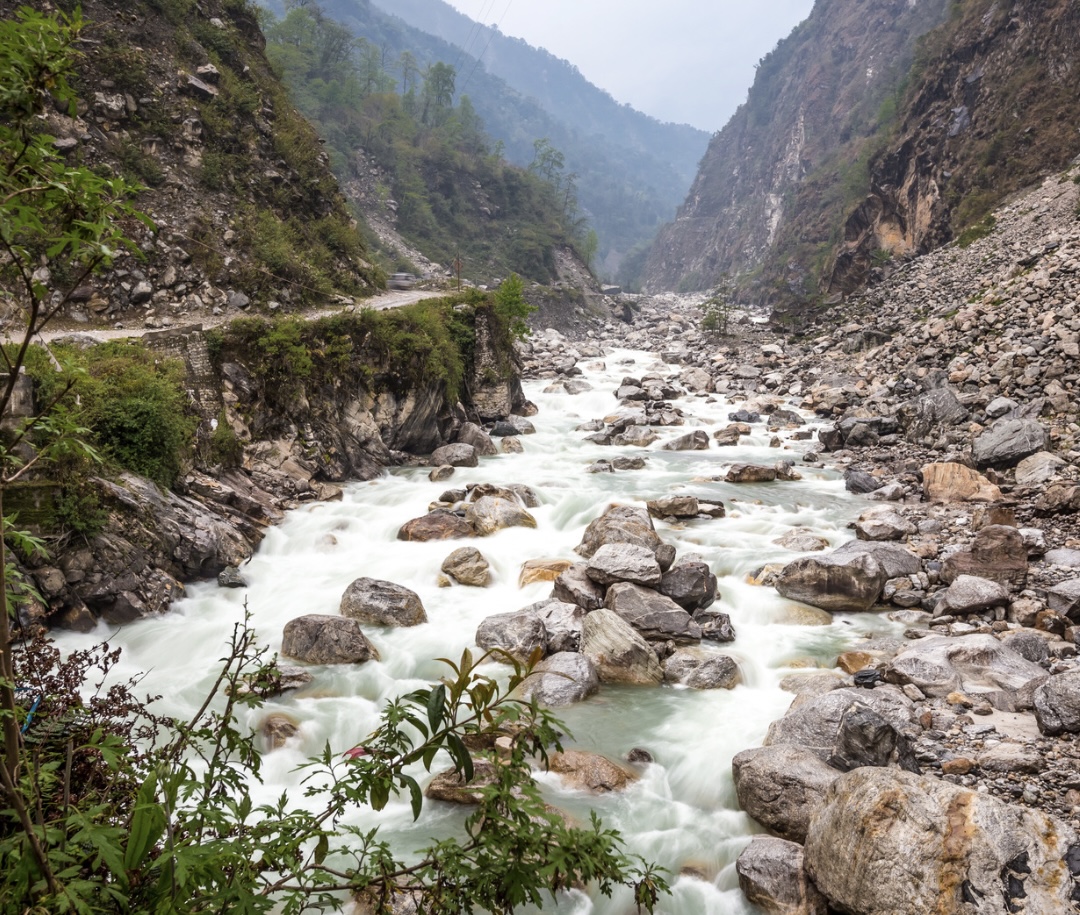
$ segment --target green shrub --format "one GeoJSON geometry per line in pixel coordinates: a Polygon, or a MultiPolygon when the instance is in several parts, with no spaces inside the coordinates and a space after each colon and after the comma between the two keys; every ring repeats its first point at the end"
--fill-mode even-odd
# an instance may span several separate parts
{"type": "Polygon", "coordinates": [[[217,419],[217,423],[210,437],[210,456],[212,463],[219,464],[226,468],[233,468],[241,466],[243,455],[243,445],[230,424],[225,410],[223,408],[217,419]]]}

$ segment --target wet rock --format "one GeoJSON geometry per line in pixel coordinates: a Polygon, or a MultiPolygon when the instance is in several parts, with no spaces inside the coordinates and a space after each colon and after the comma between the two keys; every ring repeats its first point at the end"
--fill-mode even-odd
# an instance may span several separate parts
{"type": "Polygon", "coordinates": [[[1049,434],[1045,427],[1036,421],[1025,419],[1000,419],[972,441],[972,457],[978,467],[1011,467],[1024,458],[1041,451],[1045,451],[1049,445],[1049,434]]]}
{"type": "Polygon", "coordinates": [[[1077,840],[1072,829],[1044,814],[1008,804],[935,778],[880,768],[862,768],[842,776],[830,786],[824,806],[813,816],[804,849],[806,872],[834,908],[866,915],[925,915],[930,912],[1066,912],[1071,908],[1072,876],[1065,857],[1077,840]]]}
{"type": "Polygon", "coordinates": [[[549,770],[558,774],[573,788],[598,793],[605,793],[623,790],[638,779],[637,775],[605,757],[598,754],[577,750],[566,750],[551,754],[549,758],[549,770]]]}
{"type": "Polygon", "coordinates": [[[667,442],[662,446],[662,450],[669,451],[703,451],[709,449],[709,438],[707,433],[702,430],[695,430],[671,441],[667,442]]]}
{"type": "Polygon", "coordinates": [[[664,573],[658,589],[661,594],[671,599],[685,610],[692,613],[697,610],[707,608],[716,600],[717,578],[711,571],[708,565],[702,562],[681,562],[664,573]]]}
{"type": "Polygon", "coordinates": [[[1034,710],[1041,733],[1052,736],[1064,733],[1080,733],[1080,671],[1074,670],[1050,676],[1034,691],[1034,710]]]}
{"type": "Polygon", "coordinates": [[[586,565],[586,573],[588,577],[602,586],[622,582],[629,582],[650,587],[660,585],[662,574],[653,551],[645,547],[624,543],[609,543],[602,546],[593,554],[586,565]]]}
{"type": "Polygon", "coordinates": [[[646,547],[655,551],[661,543],[647,510],[636,506],[620,505],[612,505],[598,518],[593,520],[585,530],[582,541],[574,551],[589,559],[602,545],[610,543],[626,543],[646,547]]]}
{"type": "Polygon", "coordinates": [[[444,482],[453,476],[455,468],[448,464],[436,467],[431,470],[428,477],[431,482],[444,482]]]}
{"type": "Polygon", "coordinates": [[[701,629],[692,619],[689,613],[672,600],[657,592],[635,584],[619,582],[612,585],[607,590],[604,606],[618,615],[648,640],[672,640],[680,643],[695,642],[701,640],[701,629]]]}
{"type": "Polygon", "coordinates": [[[245,588],[249,585],[246,580],[240,572],[235,566],[228,566],[218,574],[217,578],[218,586],[226,588],[245,588]]]}
{"type": "Polygon", "coordinates": [[[812,814],[823,805],[828,788],[840,775],[839,771],[831,767],[812,751],[795,745],[776,745],[745,750],[732,759],[732,771],[740,807],[758,822],[781,837],[794,842],[804,842],[812,814]]]}
{"type": "Polygon", "coordinates": [[[391,582],[362,577],[353,581],[342,595],[339,610],[342,616],[367,624],[385,626],[413,626],[428,622],[426,612],[418,595],[409,589],[391,582]]]}
{"type": "Polygon", "coordinates": [[[337,616],[311,614],[292,620],[285,625],[281,650],[282,655],[313,664],[335,664],[360,663],[370,660],[379,660],[379,653],[365,636],[358,621],[337,616]]]}
{"type": "Polygon", "coordinates": [[[573,565],[557,576],[554,583],[552,596],[562,601],[575,604],[586,611],[595,610],[603,606],[604,596],[603,589],[594,582],[587,574],[585,562],[573,565]]]}
{"type": "Polygon", "coordinates": [[[771,467],[744,463],[740,463],[732,466],[728,471],[725,478],[726,482],[733,483],[758,483],[775,481],[777,476],[775,467],[771,467]]]}
{"type": "Polygon", "coordinates": [[[882,481],[870,474],[863,471],[849,470],[845,475],[845,489],[855,494],[867,494],[880,489],[883,485],[882,481]]]}
{"type": "Polygon", "coordinates": [[[282,748],[288,740],[297,734],[299,730],[297,723],[287,715],[280,713],[275,713],[267,717],[260,727],[260,732],[266,744],[267,748],[271,751],[282,748]]]}
{"type": "Polygon", "coordinates": [[[498,450],[491,438],[486,432],[474,423],[466,422],[460,428],[457,435],[458,443],[472,446],[477,457],[498,455],[498,450]]]}
{"type": "Polygon", "coordinates": [[[562,651],[551,655],[540,662],[521,686],[522,697],[527,701],[535,698],[540,705],[552,708],[564,707],[582,701],[597,692],[599,688],[599,680],[595,665],[585,656],[576,652],[562,651]]]}
{"type": "Polygon", "coordinates": [[[646,426],[639,426],[635,425],[628,428],[612,437],[611,444],[618,447],[647,447],[660,439],[659,435],[646,426]]]}
{"type": "Polygon", "coordinates": [[[663,661],[664,680],[668,682],[684,685],[693,689],[733,689],[741,680],[741,674],[737,662],[725,655],[714,654],[701,649],[689,648],[679,648],[663,661]]]}
{"type": "Polygon", "coordinates": [[[475,635],[476,644],[486,650],[501,650],[516,660],[523,663],[528,661],[534,651],[538,651],[543,655],[547,650],[547,633],[541,618],[526,611],[490,615],[480,623],[475,635]]]}
{"type": "Polygon", "coordinates": [[[647,508],[650,515],[655,518],[695,518],[699,512],[699,504],[696,497],[680,495],[678,496],[670,496],[647,502],[647,508]]]}
{"type": "Polygon", "coordinates": [[[627,623],[618,615],[606,609],[599,609],[587,614],[583,622],[581,653],[587,656],[595,665],[601,682],[655,685],[662,682],[663,674],[656,656],[646,641],[627,623]]]}
{"type": "Polygon", "coordinates": [[[949,462],[927,464],[922,468],[924,493],[930,502],[998,502],[1002,497],[1001,490],[984,476],[976,471],[961,464],[949,462]]]}
{"type": "Polygon", "coordinates": [[[794,529],[773,541],[777,545],[795,552],[805,552],[820,551],[829,548],[829,541],[825,538],[805,529],[794,529]]]}
{"type": "Polygon", "coordinates": [[[802,846],[784,839],[766,836],[755,836],[737,859],[736,866],[740,888],[748,901],[770,915],[827,915],[827,902],[807,876],[804,867],[804,854],[802,846]]]}
{"type": "Polygon", "coordinates": [[[487,587],[491,581],[490,566],[479,550],[472,547],[462,547],[452,552],[441,564],[441,570],[462,585],[478,587],[487,587]]]}
{"type": "Polygon", "coordinates": [[[457,514],[444,510],[438,509],[422,517],[408,521],[399,530],[397,539],[405,541],[425,542],[438,540],[457,539],[476,536],[475,530],[464,518],[457,514]]]}
{"type": "Polygon", "coordinates": [[[479,462],[476,450],[472,445],[460,443],[441,446],[431,454],[430,463],[436,467],[447,465],[454,467],[477,467],[479,462]]]}
{"type": "Polygon", "coordinates": [[[467,781],[462,774],[453,769],[443,771],[437,774],[424,791],[425,797],[431,800],[437,800],[462,805],[478,805],[482,799],[482,789],[496,784],[498,780],[498,771],[494,763],[485,760],[473,758],[473,778],[467,781]]]}
{"type": "Polygon", "coordinates": [[[743,433],[741,427],[737,424],[732,424],[724,429],[714,432],[713,436],[718,447],[730,447],[738,445],[739,440],[743,433]]]}
{"type": "Polygon", "coordinates": [[[466,511],[465,520],[476,532],[478,536],[487,536],[506,528],[519,526],[523,527],[536,528],[537,524],[535,518],[515,501],[495,496],[485,496],[469,504],[466,511]]]}
{"type": "Polygon", "coordinates": [[[577,652],[580,647],[583,620],[587,611],[575,604],[561,601],[556,598],[528,606],[525,610],[536,616],[543,622],[548,638],[548,649],[549,653],[570,652],[577,652]]]}
{"type": "Polygon", "coordinates": [[[958,691],[985,699],[996,708],[1009,711],[1030,705],[1030,695],[1047,675],[1041,667],[1026,660],[990,635],[973,634],[954,638],[925,638],[914,642],[897,654],[887,667],[885,675],[889,682],[899,684],[913,684],[928,696],[942,697],[958,691]]]}
{"type": "Polygon", "coordinates": [[[701,627],[701,639],[726,643],[735,641],[736,635],[728,614],[721,612],[711,607],[696,610],[693,614],[693,621],[701,627]]]}
{"type": "Polygon", "coordinates": [[[573,561],[560,559],[538,559],[529,560],[522,564],[518,582],[519,587],[525,587],[530,584],[541,581],[553,581],[562,573],[573,565],[573,561]]]}
{"type": "Polygon", "coordinates": [[[888,576],[873,556],[862,554],[851,556],[839,555],[835,552],[827,555],[800,558],[784,567],[777,579],[775,586],[781,596],[832,612],[865,612],[878,600],[888,576]]]}

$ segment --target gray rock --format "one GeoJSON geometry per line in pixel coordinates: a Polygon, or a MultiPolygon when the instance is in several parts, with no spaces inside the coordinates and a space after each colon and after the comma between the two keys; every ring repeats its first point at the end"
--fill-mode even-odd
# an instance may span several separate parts
{"type": "Polygon", "coordinates": [[[829,548],[829,541],[825,538],[815,534],[811,531],[802,529],[794,529],[773,541],[777,545],[794,552],[815,552],[829,548]]]}
{"type": "Polygon", "coordinates": [[[902,546],[892,543],[853,540],[841,545],[830,554],[839,560],[859,555],[868,555],[873,557],[884,571],[888,579],[917,574],[922,571],[922,563],[916,555],[902,546]]]}
{"type": "Polygon", "coordinates": [[[512,414],[506,418],[506,422],[513,426],[521,435],[528,435],[535,434],[536,430],[534,424],[524,416],[512,414]]]}
{"type": "Polygon", "coordinates": [[[729,483],[754,483],[771,482],[777,479],[776,467],[765,466],[743,463],[738,463],[729,468],[724,480],[729,483]]]}
{"type": "Polygon", "coordinates": [[[1054,479],[1065,465],[1065,461],[1049,452],[1041,451],[1027,457],[1018,463],[1015,470],[1015,478],[1017,486],[1039,486],[1054,479]]]}
{"type": "Polygon", "coordinates": [[[474,423],[466,422],[460,428],[457,435],[458,442],[472,446],[478,456],[493,456],[498,454],[498,450],[491,438],[486,432],[474,423]]]}
{"type": "Polygon", "coordinates": [[[1063,568],[1076,569],[1080,568],[1080,550],[1071,548],[1061,548],[1047,551],[1044,556],[1045,561],[1049,564],[1058,566],[1063,568]]]}
{"type": "Polygon", "coordinates": [[[462,547],[452,552],[441,564],[441,570],[460,584],[468,586],[481,587],[487,587],[491,580],[490,566],[479,550],[473,547],[462,547]]]}
{"type": "Polygon", "coordinates": [[[339,610],[342,616],[367,624],[385,626],[413,626],[428,622],[426,612],[418,595],[409,589],[391,582],[367,578],[358,578],[351,583],[342,596],[339,610]]]}
{"type": "Polygon", "coordinates": [[[406,522],[399,530],[397,539],[404,541],[427,542],[438,540],[457,539],[477,536],[471,524],[459,515],[449,511],[438,509],[424,516],[406,522]]]}
{"type": "Polygon", "coordinates": [[[898,412],[898,418],[908,440],[917,443],[942,427],[952,427],[962,422],[968,417],[968,411],[960,402],[952,389],[945,383],[933,388],[922,396],[901,406],[898,412]]]}
{"type": "Polygon", "coordinates": [[[589,578],[601,585],[609,585],[619,582],[628,582],[650,587],[660,585],[662,573],[653,551],[645,547],[622,543],[609,543],[602,546],[593,554],[586,565],[586,573],[589,578]]]}
{"type": "Polygon", "coordinates": [[[967,575],[959,575],[945,591],[943,598],[938,605],[936,615],[943,615],[949,613],[960,615],[983,612],[994,607],[1009,605],[1009,592],[1004,586],[988,579],[967,575]]]}
{"type": "Polygon", "coordinates": [[[444,482],[453,476],[455,468],[449,465],[442,465],[432,469],[429,474],[429,480],[433,482],[444,482]]]}
{"type": "Polygon", "coordinates": [[[1067,732],[1072,733],[1080,732],[1080,671],[1075,670],[1051,676],[1034,691],[1034,710],[1041,733],[1052,736],[1067,732]]]}
{"type": "Polygon", "coordinates": [[[692,613],[697,610],[707,608],[715,602],[717,587],[717,578],[705,562],[679,562],[665,572],[658,588],[659,592],[672,600],[684,609],[692,613]]]}
{"type": "Polygon", "coordinates": [[[728,656],[715,654],[696,648],[679,648],[663,661],[662,665],[665,681],[687,686],[694,689],[733,689],[741,680],[741,674],[737,662],[728,656]]]}
{"type": "Polygon", "coordinates": [[[240,572],[235,566],[228,566],[219,573],[217,577],[217,582],[220,587],[231,588],[245,588],[248,584],[246,580],[240,572]]]}
{"type": "Polygon", "coordinates": [[[609,543],[627,543],[645,547],[654,551],[662,544],[647,510],[636,506],[622,505],[613,505],[586,527],[581,544],[574,551],[589,559],[602,545],[609,543]]]}
{"type": "Polygon", "coordinates": [[[829,555],[802,557],[787,565],[779,574],[775,586],[781,596],[832,612],[864,612],[876,603],[889,576],[872,555],[864,554],[845,556],[835,551],[829,555]]]}
{"type": "Polygon", "coordinates": [[[995,708],[1008,711],[1030,706],[1030,697],[1035,687],[1048,676],[1041,667],[1028,661],[989,634],[973,634],[960,637],[934,637],[917,640],[896,655],[886,668],[885,677],[890,683],[915,685],[929,697],[942,697],[957,691],[988,700],[995,708]]]}
{"type": "Polygon", "coordinates": [[[961,575],[970,575],[992,580],[1006,586],[1022,588],[1026,580],[1028,567],[1028,551],[1022,536],[1016,528],[1003,525],[990,525],[978,531],[970,549],[954,553],[946,558],[941,571],[942,580],[949,584],[961,575]]]}
{"type": "Polygon", "coordinates": [[[605,598],[605,607],[617,614],[648,640],[671,640],[681,643],[701,641],[701,628],[684,609],[670,599],[655,591],[634,584],[621,582],[609,586],[605,598]]]}
{"type": "Polygon", "coordinates": [[[539,704],[548,707],[563,707],[582,701],[597,692],[599,688],[599,680],[595,664],[583,654],[563,651],[553,654],[541,661],[521,686],[522,697],[527,701],[535,698],[539,704]]]}
{"type": "Polygon", "coordinates": [[[788,713],[770,725],[765,741],[765,746],[794,745],[809,750],[834,767],[838,761],[849,768],[853,765],[885,765],[893,763],[908,763],[906,740],[915,728],[915,716],[913,704],[900,690],[893,687],[879,687],[873,690],[848,688],[829,691],[819,696],[796,699],[788,713]],[[873,753],[860,759],[853,758],[852,752],[868,742],[873,753]],[[864,715],[865,711],[874,712],[873,716],[864,715]],[[862,733],[871,740],[863,740],[862,733]]]}
{"type": "Polygon", "coordinates": [[[648,501],[647,506],[650,515],[656,518],[674,517],[679,518],[695,518],[699,512],[699,504],[696,497],[683,495],[676,495],[648,501]]]}
{"type": "Polygon", "coordinates": [[[561,601],[575,604],[587,612],[603,607],[604,595],[603,590],[587,575],[585,563],[577,563],[558,575],[554,581],[553,592],[553,597],[561,601]]]}
{"type": "Polygon", "coordinates": [[[436,467],[447,465],[454,467],[477,467],[479,462],[476,450],[472,445],[459,443],[441,446],[431,454],[430,464],[436,467]]]}
{"type": "Polygon", "coordinates": [[[1047,589],[1047,605],[1049,609],[1073,619],[1080,617],[1080,579],[1071,579],[1057,584],[1047,589]]]}
{"type": "Polygon", "coordinates": [[[139,281],[133,288],[130,294],[130,300],[133,305],[143,304],[150,300],[153,294],[153,287],[148,281],[139,281]]]}
{"type": "Polygon", "coordinates": [[[1048,816],[940,780],[888,769],[864,768],[843,775],[830,786],[824,806],[812,818],[804,850],[806,871],[833,908],[862,915],[926,915],[930,913],[1063,913],[1070,910],[1073,881],[1066,859],[1077,839],[1069,826],[1048,816]]]}
{"type": "Polygon", "coordinates": [[[1016,464],[1025,457],[1047,449],[1049,445],[1049,434],[1046,428],[1036,421],[1025,419],[1003,419],[997,421],[988,429],[975,438],[972,443],[972,455],[977,466],[982,467],[1008,467],[1016,464]]]}
{"type": "Polygon", "coordinates": [[[487,536],[509,527],[521,527],[536,528],[537,524],[535,518],[515,501],[495,496],[484,496],[474,502],[470,503],[466,511],[465,520],[469,523],[479,536],[487,536]]]}
{"type": "Polygon", "coordinates": [[[663,673],[656,655],[645,640],[632,627],[616,614],[606,609],[600,609],[586,615],[583,624],[581,652],[594,663],[601,683],[620,683],[650,685],[659,684],[663,679],[663,673]]]}
{"type": "Polygon", "coordinates": [[[578,652],[580,647],[582,628],[586,611],[575,604],[553,599],[547,601],[543,601],[525,608],[526,612],[534,614],[543,622],[548,637],[548,651],[553,654],[563,652],[578,652]]]}
{"type": "Polygon", "coordinates": [[[916,532],[915,526],[896,512],[876,510],[874,513],[859,520],[855,525],[856,536],[860,541],[881,542],[899,541],[916,532]]]}
{"type": "Polygon", "coordinates": [[[358,621],[338,616],[310,614],[294,619],[285,625],[281,650],[281,655],[314,664],[333,664],[360,663],[370,660],[379,660],[379,653],[365,636],[358,621]]]}
{"type": "Polygon", "coordinates": [[[804,867],[804,854],[802,846],[784,839],[766,836],[754,836],[750,843],[737,858],[736,865],[740,888],[748,901],[770,915],[827,915],[827,902],[807,876],[804,867]]]}
{"type": "Polygon", "coordinates": [[[628,428],[612,437],[611,444],[620,447],[647,447],[659,439],[659,435],[646,426],[635,425],[628,428]]]}
{"type": "Polygon", "coordinates": [[[697,609],[693,614],[693,621],[701,627],[702,639],[726,643],[735,641],[736,635],[728,614],[719,611],[712,607],[697,609]]]}
{"type": "Polygon", "coordinates": [[[1003,397],[997,397],[988,404],[985,411],[987,416],[992,420],[999,419],[1018,409],[1019,405],[1016,401],[1003,397]]]}
{"type": "Polygon", "coordinates": [[[758,822],[778,835],[793,842],[804,842],[812,814],[823,805],[828,788],[840,775],[839,771],[831,767],[812,751],[795,745],[773,745],[739,752],[732,760],[733,777],[740,807],[758,822]]]}
{"type": "Polygon", "coordinates": [[[875,491],[881,488],[884,484],[878,479],[870,474],[863,471],[850,470],[845,473],[845,488],[850,492],[857,494],[867,494],[875,491]]]}
{"type": "Polygon", "coordinates": [[[666,443],[662,446],[662,450],[671,451],[701,451],[709,449],[709,438],[707,433],[702,430],[695,430],[666,443]]]}
{"type": "Polygon", "coordinates": [[[523,663],[528,661],[534,651],[540,650],[541,656],[547,652],[547,633],[541,618],[526,611],[519,611],[492,615],[483,620],[476,631],[475,641],[478,646],[487,650],[501,650],[516,660],[523,663]]]}

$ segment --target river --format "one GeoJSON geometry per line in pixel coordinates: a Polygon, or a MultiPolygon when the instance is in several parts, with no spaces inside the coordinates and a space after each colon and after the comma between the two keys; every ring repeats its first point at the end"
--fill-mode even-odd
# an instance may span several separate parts
{"type": "MultiPolygon", "coordinates": [[[[298,786],[297,765],[329,742],[337,752],[359,744],[377,724],[380,707],[388,698],[429,684],[444,672],[436,657],[458,657],[485,616],[518,609],[550,595],[550,582],[517,587],[520,563],[533,558],[571,558],[586,525],[610,504],[684,493],[725,501],[727,518],[672,525],[656,522],[659,535],[682,555],[699,553],[719,577],[719,608],[730,614],[737,641],[714,648],[738,660],[743,683],[730,691],[602,686],[599,695],[559,713],[575,737],[566,744],[621,758],[633,747],[645,747],[656,759],[624,793],[595,797],[564,789],[556,775],[538,774],[549,802],[582,819],[590,808],[623,834],[629,850],[672,869],[674,893],[661,904],[661,912],[736,915],[754,912],[739,893],[734,860],[758,827],[737,808],[729,762],[738,751],[761,743],[770,721],[782,715],[793,697],[778,685],[785,675],[808,666],[832,666],[837,654],[863,633],[887,631],[892,625],[875,615],[839,617],[830,625],[808,625],[795,606],[770,589],[746,584],[747,573],[769,561],[787,561],[797,556],[772,542],[793,528],[809,528],[836,545],[851,538],[847,526],[866,505],[846,492],[840,474],[800,464],[805,443],[789,441],[772,449],[763,424],[733,447],[697,452],[661,452],[660,444],[697,426],[710,431],[726,426],[734,406],[719,397],[690,396],[675,402],[687,413],[687,426],[660,428],[661,441],[638,453],[648,458],[646,470],[588,474],[585,466],[622,451],[585,442],[576,425],[615,412],[613,393],[623,377],[672,371],[650,354],[617,349],[584,370],[594,390],[575,396],[543,393],[546,382],[527,383],[526,395],[539,406],[535,434],[523,437],[524,453],[484,458],[477,469],[458,469],[449,483],[429,483],[426,469],[399,469],[374,481],[352,484],[339,502],[313,504],[289,513],[242,571],[250,587],[229,591],[211,583],[194,584],[168,615],[122,628],[59,636],[66,647],[85,646],[106,637],[124,649],[119,675],[147,672],[144,688],[162,695],[160,711],[186,718],[202,700],[232,628],[249,606],[260,640],[277,650],[285,622],[307,613],[335,614],[344,589],[359,576],[391,580],[419,593],[430,621],[415,628],[367,630],[383,661],[315,669],[315,682],[250,714],[253,729],[270,713],[283,712],[300,723],[300,731],[285,747],[268,754],[255,800],[269,801],[298,786]],[[460,542],[405,543],[395,539],[400,524],[421,514],[446,488],[482,482],[530,484],[541,499],[536,530],[515,527],[472,543],[490,562],[495,580],[487,589],[437,586],[440,563],[460,542]],[[794,460],[802,481],[738,486],[716,481],[735,460],[771,464],[782,457],[794,460]]],[[[415,824],[404,800],[378,814],[357,810],[356,823],[378,824],[397,847],[409,852],[458,827],[461,811],[430,801],[415,824]]],[[[632,909],[625,896],[595,901],[575,891],[549,909],[567,915],[622,915],[632,909]]]]}

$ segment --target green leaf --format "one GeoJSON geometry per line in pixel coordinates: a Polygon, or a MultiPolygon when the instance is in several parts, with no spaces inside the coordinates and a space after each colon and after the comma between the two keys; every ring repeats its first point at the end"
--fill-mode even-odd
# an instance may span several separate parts
{"type": "Polygon", "coordinates": [[[414,821],[419,818],[421,812],[423,801],[423,796],[419,784],[411,776],[403,775],[400,780],[402,785],[409,788],[411,799],[411,804],[414,821]]]}
{"type": "Polygon", "coordinates": [[[128,872],[139,868],[165,831],[166,819],[164,811],[156,799],[157,777],[156,773],[151,773],[140,788],[130,823],[128,841],[124,856],[124,867],[128,872]]]}
{"type": "Polygon", "coordinates": [[[324,834],[319,837],[314,854],[314,860],[316,865],[321,865],[327,856],[329,849],[329,843],[327,835],[324,834]]]}
{"type": "Polygon", "coordinates": [[[456,767],[461,771],[465,781],[468,782],[472,780],[474,773],[473,763],[469,751],[458,735],[451,733],[447,738],[448,748],[454,760],[456,767]]]}
{"type": "Polygon", "coordinates": [[[444,685],[440,684],[431,690],[427,703],[427,716],[433,733],[437,731],[444,715],[444,710],[446,690],[444,685]]]}

